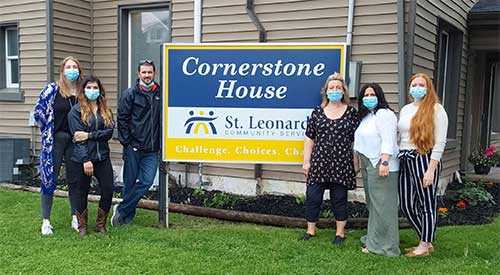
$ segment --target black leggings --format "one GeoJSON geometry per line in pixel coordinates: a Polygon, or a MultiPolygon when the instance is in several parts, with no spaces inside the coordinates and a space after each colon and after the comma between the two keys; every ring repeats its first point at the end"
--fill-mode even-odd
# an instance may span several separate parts
{"type": "MultiPolygon", "coordinates": [[[[93,167],[94,171],[93,174],[97,179],[99,183],[100,195],[99,207],[107,213],[111,207],[112,200],[113,194],[113,172],[112,165],[110,159],[105,160],[100,162],[93,162],[93,167]]],[[[90,187],[91,177],[84,174],[83,163],[81,163],[78,172],[78,181],[76,189],[77,197],[77,212],[82,213],[87,207],[87,199],[90,187]]]]}
{"type": "Polygon", "coordinates": [[[318,183],[313,184],[307,184],[306,193],[306,199],[305,203],[306,211],[306,220],[309,222],[316,222],[318,221],[322,203],[323,201],[324,192],[326,189],[330,189],[330,200],[332,211],[336,220],[339,221],[347,221],[347,205],[348,199],[347,192],[348,190],[346,186],[340,184],[318,183]]]}

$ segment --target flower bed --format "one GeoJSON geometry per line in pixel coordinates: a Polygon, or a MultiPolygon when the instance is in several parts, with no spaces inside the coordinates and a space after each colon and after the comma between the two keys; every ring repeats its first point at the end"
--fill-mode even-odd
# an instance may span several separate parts
{"type": "MultiPolygon", "coordinates": [[[[170,202],[212,208],[282,216],[298,218],[303,218],[305,211],[305,198],[282,195],[272,195],[268,194],[251,197],[231,194],[218,191],[208,191],[201,188],[196,189],[178,186],[174,184],[169,188],[170,202]]],[[[500,210],[500,187],[496,184],[470,180],[465,178],[463,183],[453,182],[449,184],[445,195],[438,198],[438,225],[466,224],[481,224],[490,222],[495,213],[500,210]]],[[[348,202],[348,218],[368,218],[368,213],[365,204],[357,202],[348,202]]],[[[325,201],[321,207],[320,218],[333,219],[333,214],[330,208],[329,201],[325,201]]],[[[40,187],[40,183],[38,178],[27,180],[16,184],[40,187]]],[[[149,199],[157,200],[159,194],[155,191],[151,191],[145,196],[149,199]]],[[[115,197],[119,197],[121,189],[118,185],[115,189],[115,197]]],[[[91,187],[91,193],[98,193],[95,187],[91,187]]],[[[67,186],[58,186],[58,189],[67,190],[67,186]]]]}
{"type": "Polygon", "coordinates": [[[451,224],[481,224],[490,222],[499,208],[496,201],[498,201],[498,185],[491,183],[485,183],[481,181],[475,181],[465,178],[462,183],[455,181],[449,184],[446,192],[444,196],[438,199],[438,221],[440,225],[451,224]]]}

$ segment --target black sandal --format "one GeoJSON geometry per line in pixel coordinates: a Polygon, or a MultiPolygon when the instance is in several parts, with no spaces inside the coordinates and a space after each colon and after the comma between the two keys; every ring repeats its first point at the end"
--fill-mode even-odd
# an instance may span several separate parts
{"type": "Polygon", "coordinates": [[[345,237],[342,237],[338,235],[337,234],[333,240],[332,239],[332,244],[338,246],[344,245],[343,244],[345,240],[345,237]]]}
{"type": "Polygon", "coordinates": [[[316,236],[314,235],[312,235],[306,232],[303,236],[299,237],[299,240],[303,241],[307,241],[316,236]]]}

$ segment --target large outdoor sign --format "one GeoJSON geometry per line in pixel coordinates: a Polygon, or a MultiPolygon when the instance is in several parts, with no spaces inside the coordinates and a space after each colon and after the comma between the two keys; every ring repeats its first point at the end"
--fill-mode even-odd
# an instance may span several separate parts
{"type": "Polygon", "coordinates": [[[303,141],[308,117],[312,109],[320,103],[320,90],[328,76],[335,72],[344,73],[345,55],[345,44],[165,44],[163,51],[163,87],[164,91],[163,130],[163,160],[169,161],[268,163],[295,164],[302,162],[303,141]]]}

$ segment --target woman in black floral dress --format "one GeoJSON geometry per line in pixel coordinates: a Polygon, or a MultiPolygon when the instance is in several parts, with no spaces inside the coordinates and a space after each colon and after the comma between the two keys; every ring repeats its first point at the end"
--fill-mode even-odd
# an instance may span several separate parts
{"type": "Polygon", "coordinates": [[[307,179],[306,200],[306,218],[308,226],[306,232],[300,239],[307,240],[316,235],[316,223],[318,219],[325,189],[329,189],[331,205],[336,221],[336,235],[332,241],[333,245],[341,245],[345,238],[345,227],[347,219],[347,191],[355,188],[355,171],[353,157],[353,149],[354,133],[359,123],[359,119],[356,109],[348,105],[349,98],[343,78],[338,73],[329,76],[321,92],[323,103],[314,109],[308,121],[304,146],[304,158],[303,169],[307,179]]]}

